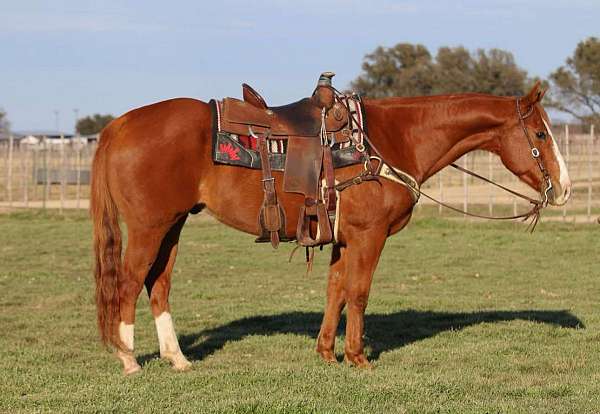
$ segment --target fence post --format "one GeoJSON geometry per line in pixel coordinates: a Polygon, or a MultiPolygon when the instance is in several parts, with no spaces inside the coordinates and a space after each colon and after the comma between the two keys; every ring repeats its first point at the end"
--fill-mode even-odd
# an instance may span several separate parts
{"type": "MultiPolygon", "coordinates": [[[[467,174],[463,173],[463,186],[464,192],[463,209],[466,213],[468,210],[468,179],[467,174]]],[[[464,169],[468,168],[468,153],[464,155],[463,164],[464,169]]],[[[467,219],[467,215],[465,213],[463,218],[467,219]]]]}
{"type": "Polygon", "coordinates": [[[24,207],[28,209],[29,199],[28,195],[29,187],[29,181],[30,179],[28,167],[29,161],[29,151],[26,145],[24,149],[20,144],[20,148],[22,155],[22,166],[23,188],[23,199],[24,207]]]}
{"type": "MultiPolygon", "coordinates": [[[[489,192],[489,201],[488,205],[489,215],[492,216],[493,214],[494,192],[493,188],[490,186],[488,186],[489,192]]],[[[490,152],[488,152],[488,175],[490,180],[493,180],[493,154],[490,152]]]]}
{"type": "MultiPolygon", "coordinates": [[[[439,186],[439,196],[440,202],[444,202],[443,182],[442,176],[442,172],[441,170],[438,174],[439,186]]],[[[441,217],[443,213],[443,208],[441,204],[438,204],[438,212],[441,217]]]]}
{"type": "Polygon", "coordinates": [[[8,160],[8,174],[7,181],[8,203],[11,208],[12,206],[12,188],[13,166],[13,159],[14,141],[14,137],[11,133],[9,136],[8,160]]]}
{"type": "Polygon", "coordinates": [[[594,145],[593,147],[594,137],[594,125],[592,124],[590,128],[590,133],[588,147],[588,189],[587,206],[587,210],[588,222],[592,221],[591,217],[592,197],[592,176],[593,170],[592,166],[593,158],[593,151],[594,145]]]}
{"type": "Polygon", "coordinates": [[[80,136],[77,133],[78,141],[76,151],[76,175],[77,173],[76,180],[76,208],[79,209],[80,207],[80,200],[81,196],[80,192],[81,188],[81,155],[82,145],[80,136]]]}
{"type": "Polygon", "coordinates": [[[47,137],[44,136],[43,139],[44,144],[43,149],[44,153],[43,162],[45,173],[43,197],[43,209],[46,209],[47,200],[50,194],[50,189],[48,157],[49,145],[48,147],[47,137]]]}
{"type": "Polygon", "coordinates": [[[59,211],[61,215],[63,213],[65,197],[65,167],[65,141],[64,134],[61,134],[60,139],[60,147],[61,145],[60,154],[60,204],[59,211]]]}
{"type": "MultiPolygon", "coordinates": [[[[569,133],[569,125],[565,123],[565,159],[566,157],[567,170],[570,166],[569,161],[570,157],[569,138],[570,140],[569,133]]],[[[566,221],[567,209],[567,207],[568,203],[565,203],[563,207],[562,212],[563,221],[566,221]]]]}
{"type": "MultiPolygon", "coordinates": [[[[513,215],[517,216],[517,200],[515,196],[513,196],[513,215]]],[[[518,180],[516,176],[513,176],[513,181],[515,184],[515,188],[518,183],[518,180]]]]}
{"type": "Polygon", "coordinates": [[[38,187],[39,187],[37,178],[38,174],[37,172],[38,170],[38,153],[40,149],[40,147],[39,142],[38,142],[33,150],[32,155],[33,184],[33,200],[36,201],[38,200],[38,187]]]}

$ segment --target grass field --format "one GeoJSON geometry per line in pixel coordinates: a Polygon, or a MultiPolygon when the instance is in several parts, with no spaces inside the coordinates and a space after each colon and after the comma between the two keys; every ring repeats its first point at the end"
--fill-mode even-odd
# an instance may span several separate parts
{"type": "MultiPolygon", "coordinates": [[[[267,245],[253,245],[253,237],[228,229],[203,216],[193,217],[185,226],[170,300],[183,351],[193,362],[193,370],[177,374],[157,357],[158,345],[145,294],[139,300],[135,347],[144,372],[129,378],[122,377],[120,364],[98,344],[95,326],[89,220],[82,212],[62,216],[40,213],[19,213],[0,217],[0,412],[225,412],[260,413],[283,412],[345,413],[428,412],[455,413],[600,413],[600,290],[598,256],[600,226],[542,222],[532,236],[513,224],[468,223],[420,218],[388,242],[374,280],[366,320],[366,345],[375,367],[372,371],[323,364],[313,350],[323,308],[328,251],[318,253],[313,273],[307,276],[299,253],[292,264],[286,262],[292,247],[284,245],[275,253],[267,245]]],[[[338,339],[337,350],[341,357],[343,337],[338,339]]]]}

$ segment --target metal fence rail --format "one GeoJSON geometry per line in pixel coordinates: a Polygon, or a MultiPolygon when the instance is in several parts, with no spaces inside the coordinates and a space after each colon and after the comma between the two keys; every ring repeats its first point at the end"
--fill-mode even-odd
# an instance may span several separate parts
{"type": "MultiPolygon", "coordinates": [[[[88,208],[91,163],[96,146],[96,142],[86,143],[62,139],[59,143],[42,142],[36,145],[20,145],[12,140],[0,147],[0,207],[11,208],[52,208],[61,210],[67,208],[88,208]]],[[[548,211],[566,221],[593,221],[600,205],[600,141],[595,134],[593,127],[577,126],[575,132],[573,127],[565,126],[553,132],[567,164],[573,185],[573,196],[569,203],[561,208],[548,211]]],[[[469,211],[477,210],[491,214],[503,211],[513,213],[528,208],[524,202],[451,168],[446,168],[423,185],[432,196],[469,211]]],[[[475,151],[461,158],[458,163],[526,194],[535,195],[533,191],[514,176],[503,166],[498,158],[487,152],[475,151]]],[[[417,209],[427,214],[454,215],[422,198],[417,209]]]]}

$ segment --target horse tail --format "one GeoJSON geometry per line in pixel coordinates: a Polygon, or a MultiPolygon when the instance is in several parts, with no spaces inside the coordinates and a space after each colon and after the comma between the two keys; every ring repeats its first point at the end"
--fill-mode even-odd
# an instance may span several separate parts
{"type": "Polygon", "coordinates": [[[107,150],[118,121],[110,124],[100,134],[98,147],[93,160],[90,205],[90,212],[93,222],[93,240],[95,259],[95,281],[96,285],[95,296],[97,312],[97,320],[100,336],[103,344],[121,349],[123,345],[118,334],[118,325],[120,321],[120,303],[118,287],[118,281],[122,268],[122,238],[119,223],[119,213],[110,191],[107,180],[107,150]]]}

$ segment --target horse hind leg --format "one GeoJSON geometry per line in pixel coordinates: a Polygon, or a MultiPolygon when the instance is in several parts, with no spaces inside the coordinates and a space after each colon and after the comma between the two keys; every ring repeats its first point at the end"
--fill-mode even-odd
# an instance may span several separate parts
{"type": "Polygon", "coordinates": [[[140,229],[129,226],[128,231],[128,242],[124,258],[123,271],[120,275],[118,283],[120,310],[119,336],[125,348],[117,350],[117,356],[122,362],[125,376],[141,371],[141,368],[134,357],[134,337],[135,311],[137,299],[143,287],[144,282],[154,262],[165,232],[155,229],[140,229]]]}
{"type": "Polygon", "coordinates": [[[170,307],[168,299],[171,283],[171,276],[177,253],[179,237],[182,228],[186,220],[187,216],[183,216],[167,233],[162,242],[156,259],[145,281],[146,288],[150,299],[151,308],[155,321],[159,344],[160,354],[161,358],[168,359],[171,363],[173,368],[178,371],[184,371],[190,368],[191,364],[185,357],[181,351],[175,331],[170,311],[170,307]]]}

